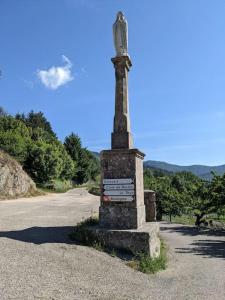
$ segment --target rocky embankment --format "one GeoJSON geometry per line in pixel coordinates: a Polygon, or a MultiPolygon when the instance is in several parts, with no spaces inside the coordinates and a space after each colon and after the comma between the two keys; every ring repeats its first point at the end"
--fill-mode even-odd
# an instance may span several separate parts
{"type": "Polygon", "coordinates": [[[33,195],[37,193],[36,185],[35,184],[31,178],[24,172],[20,164],[15,160],[5,153],[1,151],[0,152],[0,199],[7,199],[20,197],[25,196],[33,195]]]}

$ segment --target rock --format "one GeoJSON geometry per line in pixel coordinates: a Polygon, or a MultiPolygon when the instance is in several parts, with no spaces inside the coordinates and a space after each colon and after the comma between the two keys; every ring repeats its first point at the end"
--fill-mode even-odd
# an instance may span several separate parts
{"type": "Polygon", "coordinates": [[[7,154],[1,151],[0,152],[0,199],[7,199],[14,198],[31,195],[35,194],[37,191],[36,186],[32,179],[27,175],[25,171],[23,171],[22,167],[17,161],[12,158],[7,154]]]}

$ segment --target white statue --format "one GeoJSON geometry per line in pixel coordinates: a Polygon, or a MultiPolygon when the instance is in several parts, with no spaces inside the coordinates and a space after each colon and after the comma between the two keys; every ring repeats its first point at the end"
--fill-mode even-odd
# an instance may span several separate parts
{"type": "Polygon", "coordinates": [[[113,32],[114,44],[116,52],[116,56],[121,56],[128,55],[128,25],[127,21],[124,16],[122,12],[118,12],[116,21],[115,22],[113,25],[113,32]]]}

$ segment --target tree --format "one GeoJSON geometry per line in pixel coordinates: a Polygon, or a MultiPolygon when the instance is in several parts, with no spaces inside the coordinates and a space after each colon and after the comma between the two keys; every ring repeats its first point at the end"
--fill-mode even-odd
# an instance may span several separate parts
{"type": "Polygon", "coordinates": [[[63,165],[62,160],[55,145],[48,144],[42,141],[38,141],[40,142],[30,144],[28,155],[26,160],[24,164],[25,169],[29,174],[37,183],[42,184],[50,181],[53,179],[59,178],[63,168],[62,165],[63,165]]]}
{"type": "Polygon", "coordinates": [[[208,190],[210,201],[210,210],[213,212],[217,212],[219,215],[221,210],[221,212],[224,212],[225,206],[225,174],[224,174],[221,176],[220,176],[213,173],[213,178],[210,184],[209,185],[208,190]]]}
{"type": "Polygon", "coordinates": [[[24,122],[26,125],[32,129],[32,139],[37,140],[37,132],[43,132],[46,134],[44,135],[46,140],[52,138],[55,140],[56,140],[56,135],[52,129],[50,122],[49,122],[41,111],[37,112],[31,111],[26,117],[25,114],[18,114],[16,115],[16,119],[17,119],[24,122]]]}
{"type": "Polygon", "coordinates": [[[65,138],[64,145],[66,150],[76,164],[76,171],[74,175],[73,180],[74,180],[80,184],[81,184],[88,181],[89,180],[94,180],[97,175],[98,173],[99,175],[99,163],[92,153],[85,148],[82,148],[81,140],[79,136],[73,133],[70,134],[70,135],[65,138]]]}
{"type": "Polygon", "coordinates": [[[82,149],[81,140],[79,136],[72,132],[70,135],[65,138],[64,145],[66,150],[73,160],[77,162],[79,161],[82,155],[82,149]]]}
{"type": "Polygon", "coordinates": [[[5,132],[0,132],[0,149],[3,150],[12,156],[18,161],[22,164],[25,160],[27,155],[27,144],[23,137],[19,134],[16,132],[11,131],[7,131],[5,132]]]}
{"type": "Polygon", "coordinates": [[[15,158],[21,163],[23,163],[26,158],[27,152],[27,148],[30,141],[30,136],[29,131],[25,124],[18,120],[17,120],[11,116],[2,116],[0,119],[0,149],[4,150],[15,158]]]}

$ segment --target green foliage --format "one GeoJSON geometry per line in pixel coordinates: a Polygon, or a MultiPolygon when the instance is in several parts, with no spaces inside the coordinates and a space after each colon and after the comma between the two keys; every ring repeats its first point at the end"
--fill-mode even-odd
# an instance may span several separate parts
{"type": "Polygon", "coordinates": [[[71,157],[74,161],[79,161],[80,159],[82,149],[81,140],[79,136],[73,133],[70,134],[70,135],[65,138],[64,145],[66,150],[71,157]]]}
{"type": "Polygon", "coordinates": [[[58,148],[54,145],[48,144],[42,141],[30,144],[27,158],[24,165],[24,168],[37,183],[41,184],[53,180],[51,179],[59,178],[62,171],[62,161],[59,154],[58,148]]]}
{"type": "Polygon", "coordinates": [[[168,174],[161,172],[147,169],[144,173],[145,188],[151,189],[156,192],[157,202],[157,211],[158,219],[162,219],[162,215],[168,215],[171,221],[172,216],[178,219],[183,215],[188,215],[193,220],[194,215],[196,218],[195,224],[200,225],[204,220],[205,215],[215,212],[218,214],[224,214],[225,204],[225,175],[221,176],[213,175],[213,178],[211,182],[205,181],[196,176],[191,173],[186,172],[182,172],[174,174],[168,174]]]}
{"type": "Polygon", "coordinates": [[[55,144],[49,144],[43,141],[37,141],[39,142],[34,142],[29,145],[29,148],[27,158],[24,164],[25,169],[37,183],[42,184],[50,181],[54,179],[70,179],[74,171],[75,166],[72,160],[66,152],[64,148],[55,144]]]}
{"type": "Polygon", "coordinates": [[[47,120],[42,112],[38,112],[36,113],[33,111],[32,111],[26,116],[23,114],[17,114],[15,117],[16,119],[21,121],[25,123],[27,127],[32,129],[35,132],[36,129],[42,129],[42,132],[45,132],[46,136],[50,137],[51,136],[55,138],[56,138],[56,134],[53,131],[51,125],[47,120]]]}
{"type": "Polygon", "coordinates": [[[135,268],[140,271],[144,273],[150,274],[154,274],[159,271],[161,270],[165,270],[166,268],[167,260],[165,244],[161,241],[160,254],[160,256],[156,258],[152,258],[148,255],[142,253],[137,256],[135,260],[136,261],[136,265],[135,268]]]}
{"type": "Polygon", "coordinates": [[[63,193],[69,190],[74,186],[72,182],[73,181],[67,180],[61,180],[55,179],[57,180],[53,180],[50,182],[46,183],[43,185],[42,186],[43,189],[47,191],[53,191],[59,193],[63,193]]]}
{"type": "Polygon", "coordinates": [[[73,133],[65,139],[64,145],[58,140],[50,124],[42,112],[37,112],[32,111],[26,115],[24,114],[17,114],[15,117],[7,115],[1,107],[0,112],[0,149],[8,153],[19,161],[27,172],[38,185],[52,184],[53,181],[59,183],[59,187],[55,187],[56,190],[65,190],[67,189],[62,182],[69,182],[73,180],[79,183],[83,183],[94,179],[99,173],[99,161],[94,157],[90,151],[82,147],[80,138],[73,133]]]}
{"type": "Polygon", "coordinates": [[[28,128],[22,123],[20,121],[16,120],[12,117],[3,115],[0,119],[0,149],[3,150],[8,153],[12,156],[16,158],[19,162],[23,163],[25,161],[27,153],[27,148],[30,141],[30,137],[28,128]]]}
{"type": "Polygon", "coordinates": [[[73,178],[77,183],[81,184],[88,181],[89,180],[95,180],[96,176],[100,173],[99,167],[100,168],[98,159],[89,151],[85,148],[82,148],[81,140],[80,140],[79,136],[73,133],[70,134],[70,135],[65,138],[64,145],[66,150],[76,164],[76,171],[74,174],[73,178]]]}

